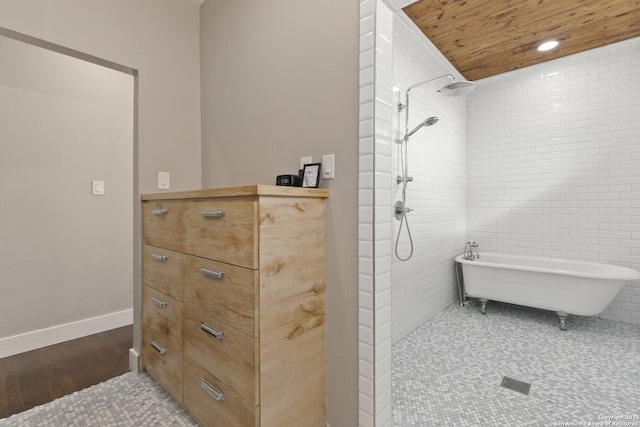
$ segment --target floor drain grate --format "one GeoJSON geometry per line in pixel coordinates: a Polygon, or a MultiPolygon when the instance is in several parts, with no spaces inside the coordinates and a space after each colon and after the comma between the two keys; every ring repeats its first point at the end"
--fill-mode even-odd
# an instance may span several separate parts
{"type": "Polygon", "coordinates": [[[502,381],[501,386],[509,389],[515,391],[519,392],[528,396],[530,388],[530,384],[525,382],[513,379],[505,376],[502,381]]]}

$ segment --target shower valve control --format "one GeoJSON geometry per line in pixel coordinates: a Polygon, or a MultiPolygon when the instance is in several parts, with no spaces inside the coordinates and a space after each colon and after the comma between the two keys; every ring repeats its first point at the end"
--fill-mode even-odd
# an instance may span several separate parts
{"type": "Polygon", "coordinates": [[[404,177],[400,175],[398,175],[396,180],[398,184],[403,183],[411,182],[413,181],[413,177],[404,177]]]}
{"type": "Polygon", "coordinates": [[[398,201],[394,206],[394,215],[397,220],[401,220],[403,216],[407,213],[412,212],[414,209],[406,207],[402,201],[398,201]]]}

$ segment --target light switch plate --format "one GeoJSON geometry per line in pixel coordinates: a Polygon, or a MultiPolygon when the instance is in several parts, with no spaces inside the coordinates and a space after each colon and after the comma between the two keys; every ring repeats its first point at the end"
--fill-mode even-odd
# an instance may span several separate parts
{"type": "Polygon", "coordinates": [[[92,181],[92,194],[95,195],[104,195],[104,182],[102,181],[92,181]]]}
{"type": "Polygon", "coordinates": [[[167,190],[170,189],[170,174],[169,172],[165,172],[159,171],[158,174],[158,189],[163,189],[167,190]]]}
{"type": "Polygon", "coordinates": [[[322,177],[324,180],[335,179],[335,154],[330,154],[328,155],[323,155],[322,160],[322,177]]]}

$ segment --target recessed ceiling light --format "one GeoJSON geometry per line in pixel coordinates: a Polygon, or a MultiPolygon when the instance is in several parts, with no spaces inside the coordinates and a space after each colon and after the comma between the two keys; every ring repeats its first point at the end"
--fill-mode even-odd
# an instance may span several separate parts
{"type": "Polygon", "coordinates": [[[559,45],[559,41],[555,40],[551,40],[541,44],[538,46],[537,50],[541,52],[546,51],[553,49],[559,45]]]}

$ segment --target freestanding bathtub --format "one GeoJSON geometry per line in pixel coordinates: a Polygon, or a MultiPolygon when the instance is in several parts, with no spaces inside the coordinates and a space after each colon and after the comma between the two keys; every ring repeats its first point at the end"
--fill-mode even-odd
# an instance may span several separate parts
{"type": "Polygon", "coordinates": [[[490,253],[481,253],[477,259],[467,260],[463,254],[456,257],[455,261],[461,265],[464,287],[463,296],[478,298],[482,306],[480,311],[485,315],[487,301],[492,300],[555,311],[560,318],[560,330],[566,330],[566,318],[568,314],[586,316],[592,316],[601,314],[628,281],[640,279],[640,272],[629,268],[606,264],[525,256],[490,253]]]}

